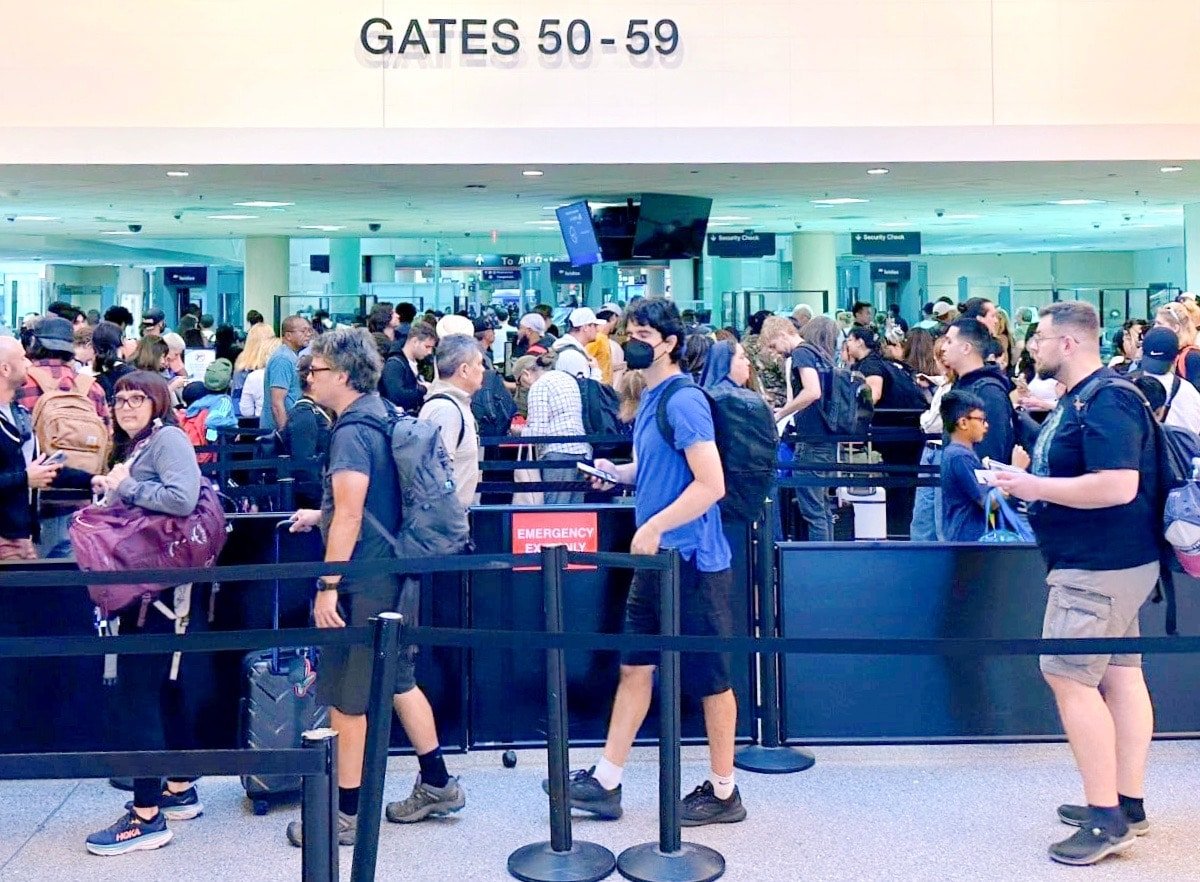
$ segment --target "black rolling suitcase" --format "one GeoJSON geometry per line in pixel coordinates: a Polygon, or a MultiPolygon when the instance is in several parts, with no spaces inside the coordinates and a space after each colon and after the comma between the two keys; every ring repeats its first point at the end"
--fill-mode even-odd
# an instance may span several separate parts
{"type": "MultiPolygon", "coordinates": [[[[287,749],[300,747],[302,732],[328,726],[328,708],[318,704],[313,686],[316,678],[316,651],[309,648],[276,649],[248,653],[243,662],[242,669],[245,692],[241,702],[240,727],[240,747],[254,749],[287,749]]],[[[266,814],[272,802],[299,797],[302,791],[301,776],[269,775],[244,775],[241,781],[256,815],[266,814]]],[[[274,586],[273,627],[278,630],[280,615],[280,587],[277,579],[274,586]]],[[[280,530],[290,525],[287,521],[277,525],[274,537],[276,564],[280,559],[280,530]]]]}

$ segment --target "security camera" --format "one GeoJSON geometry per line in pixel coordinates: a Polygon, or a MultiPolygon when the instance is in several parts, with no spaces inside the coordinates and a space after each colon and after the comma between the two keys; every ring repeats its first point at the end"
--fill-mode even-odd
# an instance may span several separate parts
{"type": "Polygon", "coordinates": [[[1123,216],[1123,220],[1128,223],[1131,219],[1131,215],[1127,214],[1126,214],[1124,215],[1123,216]]]}
{"type": "Polygon", "coordinates": [[[945,214],[945,210],[943,209],[937,209],[935,212],[936,216],[940,218],[944,216],[945,214]]]}
{"type": "Polygon", "coordinates": [[[177,221],[181,221],[182,219],[182,213],[178,212],[174,214],[173,215],[173,219],[177,221]]]}
{"type": "Polygon", "coordinates": [[[1092,225],[1094,229],[1100,229],[1101,225],[1098,221],[1092,224],[1092,225]]]}
{"type": "Polygon", "coordinates": [[[143,227],[142,224],[132,223],[128,225],[128,230],[132,233],[140,233],[143,227]]]}
{"type": "Polygon", "coordinates": [[[473,234],[472,233],[468,231],[469,232],[464,232],[464,237],[469,237],[473,234]]]}
{"type": "Polygon", "coordinates": [[[378,232],[382,229],[382,224],[378,222],[372,222],[368,224],[368,228],[370,232],[378,232]]]}
{"type": "Polygon", "coordinates": [[[801,222],[795,222],[794,225],[795,229],[800,230],[802,229],[803,225],[801,222]]]}
{"type": "Polygon", "coordinates": [[[15,216],[8,216],[7,215],[6,220],[11,223],[15,222],[16,219],[15,216]]]}

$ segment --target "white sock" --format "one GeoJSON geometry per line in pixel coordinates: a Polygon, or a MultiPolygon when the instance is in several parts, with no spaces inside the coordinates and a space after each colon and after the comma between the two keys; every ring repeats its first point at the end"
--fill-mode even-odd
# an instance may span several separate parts
{"type": "Polygon", "coordinates": [[[602,756],[595,766],[594,776],[603,788],[611,791],[621,785],[623,773],[623,767],[614,764],[602,756]]]}
{"type": "Polygon", "coordinates": [[[722,800],[727,800],[732,796],[735,785],[734,773],[732,772],[727,776],[722,776],[711,770],[708,779],[712,784],[715,795],[722,800]]]}

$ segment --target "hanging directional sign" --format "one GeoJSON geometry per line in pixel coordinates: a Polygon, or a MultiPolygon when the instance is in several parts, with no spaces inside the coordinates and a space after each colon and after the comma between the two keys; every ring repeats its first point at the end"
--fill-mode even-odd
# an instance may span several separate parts
{"type": "Polygon", "coordinates": [[[762,233],[751,231],[745,231],[740,233],[711,233],[707,235],[707,252],[710,257],[741,258],[756,258],[776,255],[776,237],[774,233],[762,233]]]}
{"type": "MultiPolygon", "coordinates": [[[[443,255],[440,260],[441,269],[450,270],[496,268],[515,268],[534,261],[528,256],[517,254],[465,254],[443,255]]],[[[432,269],[435,263],[433,255],[398,255],[395,259],[396,268],[432,269]]]]}
{"type": "Polygon", "coordinates": [[[921,232],[852,232],[851,237],[851,254],[858,256],[903,256],[921,254],[921,232]]]}
{"type": "Polygon", "coordinates": [[[493,282],[504,281],[521,281],[522,273],[520,269],[485,269],[481,272],[483,281],[493,282]]]}
{"type": "Polygon", "coordinates": [[[905,282],[911,278],[911,264],[906,261],[876,261],[871,263],[871,281],[898,282],[905,282]]]}

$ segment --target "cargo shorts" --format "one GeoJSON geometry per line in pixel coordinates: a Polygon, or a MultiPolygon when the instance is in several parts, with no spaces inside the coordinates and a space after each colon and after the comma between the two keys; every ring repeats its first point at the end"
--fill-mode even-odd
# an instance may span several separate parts
{"type": "MultiPolygon", "coordinates": [[[[1042,633],[1043,638],[1054,639],[1140,637],[1139,611],[1152,594],[1159,575],[1159,564],[1154,562],[1128,569],[1107,571],[1088,571],[1072,569],[1054,569],[1047,576],[1049,591],[1042,633]]],[[[1141,667],[1142,661],[1140,654],[1040,656],[1040,668],[1043,673],[1064,677],[1093,687],[1098,686],[1110,664],[1122,667],[1141,667]]]]}

